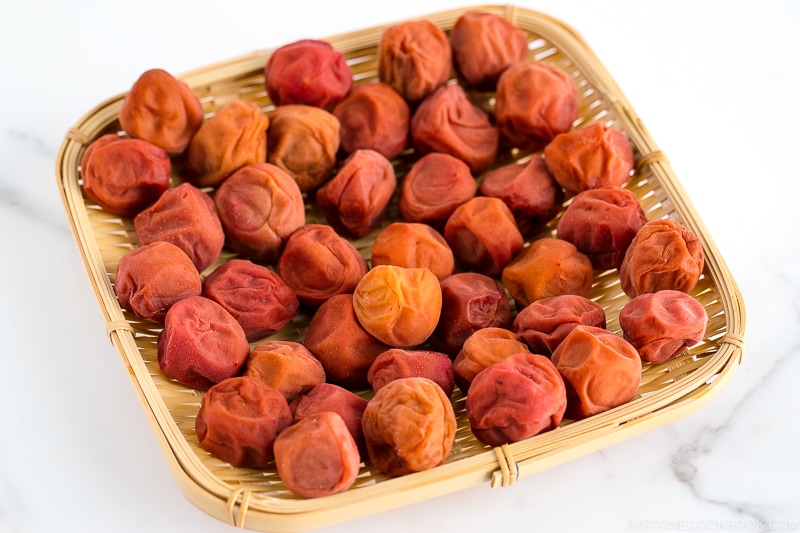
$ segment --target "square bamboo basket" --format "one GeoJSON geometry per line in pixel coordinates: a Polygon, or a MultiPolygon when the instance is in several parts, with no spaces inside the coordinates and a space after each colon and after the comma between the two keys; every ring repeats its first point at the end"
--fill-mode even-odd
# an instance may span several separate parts
{"type": "MultiPolygon", "coordinates": [[[[742,360],[745,312],[741,294],[712,239],[662,153],[609,74],[579,35],[561,22],[543,14],[513,6],[487,4],[425,16],[446,31],[470,8],[506,16],[529,36],[529,59],[548,62],[570,73],[578,89],[580,109],[575,127],[601,120],[625,132],[634,147],[637,168],[626,187],[636,193],[649,219],[670,218],[687,226],[700,238],[706,255],[705,270],[692,294],[704,305],[710,318],[705,339],[662,366],[645,363],[638,395],[627,404],[581,421],[566,421],[552,431],[515,443],[494,448],[481,444],[471,433],[460,390],[452,396],[459,424],[453,449],[445,464],[431,470],[392,479],[365,463],[354,486],[344,493],[311,500],[298,499],[282,484],[275,469],[254,470],[235,468],[210,456],[198,444],[193,424],[203,394],[163,377],[158,366],[155,347],[161,325],[136,319],[122,310],[113,291],[114,274],[121,256],[138,245],[131,220],[107,213],[87,199],[82,192],[79,163],[86,146],[104,133],[122,133],[117,117],[125,94],[113,97],[89,112],[68,131],[57,156],[56,175],[68,217],[107,326],[109,339],[118,350],[178,484],[187,498],[205,512],[232,525],[260,531],[281,532],[304,531],[420,501],[481,484],[497,488],[672,421],[702,407],[724,387],[742,360]]],[[[180,76],[199,96],[208,117],[234,98],[254,102],[268,113],[273,107],[263,87],[263,68],[271,52],[266,49],[190,72],[180,76]]],[[[376,47],[385,25],[325,39],[345,54],[356,83],[377,79],[376,47]]],[[[596,272],[591,297],[606,309],[609,330],[620,333],[617,314],[628,299],[620,289],[617,271],[596,272]]],[[[310,316],[301,314],[273,338],[302,341],[310,316]]],[[[399,179],[415,159],[411,149],[393,161],[399,179]]],[[[498,164],[524,160],[529,154],[516,151],[505,154],[498,164]]],[[[367,257],[374,233],[354,243],[367,257]]],[[[220,259],[204,273],[235,256],[225,251],[220,259]]],[[[558,217],[539,236],[554,235],[558,217]]],[[[307,222],[324,220],[311,208],[307,222]]],[[[491,95],[485,96],[484,105],[491,106],[491,95]]]]}

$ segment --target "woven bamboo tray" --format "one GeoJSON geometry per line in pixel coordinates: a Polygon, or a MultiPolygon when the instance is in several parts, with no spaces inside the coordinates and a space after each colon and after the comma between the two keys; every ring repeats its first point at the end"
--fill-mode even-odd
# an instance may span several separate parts
{"type": "MultiPolygon", "coordinates": [[[[639,393],[630,403],[578,422],[565,421],[559,428],[523,441],[491,449],[472,437],[464,407],[464,397],[457,389],[452,398],[459,422],[455,444],[447,462],[433,470],[391,479],[365,463],[354,486],[344,493],[312,500],[297,499],[282,483],[274,469],[254,470],[234,468],[213,458],[199,447],[193,424],[203,394],[167,379],[160,372],[156,358],[156,341],[161,325],[129,317],[119,306],[112,285],[119,258],[138,244],[131,220],[107,214],[83,195],[78,164],[86,146],[104,133],[121,132],[117,118],[124,95],[118,95],[97,106],[69,130],[57,156],[56,177],[71,225],[107,326],[110,341],[117,348],[170,465],[176,481],[187,498],[203,511],[235,526],[270,532],[304,531],[428,499],[476,485],[499,487],[672,421],[702,407],[726,385],[742,358],[745,312],[741,294],[712,239],[662,153],[609,74],[580,37],[571,28],[543,14],[512,6],[489,5],[470,7],[504,15],[528,34],[531,59],[549,62],[570,73],[579,91],[580,111],[575,127],[602,120],[626,132],[634,148],[638,166],[627,187],[636,193],[649,219],[669,218],[685,224],[701,239],[707,257],[704,272],[692,294],[704,305],[710,318],[706,338],[676,359],[661,365],[645,364],[639,393]]],[[[208,116],[234,98],[254,102],[268,112],[273,108],[263,87],[263,68],[271,52],[266,49],[179,76],[199,95],[208,116]]],[[[386,25],[325,39],[345,54],[357,82],[377,79],[376,46],[386,25]]],[[[591,297],[605,307],[610,331],[620,332],[616,315],[628,299],[620,289],[616,270],[596,273],[591,297]]],[[[300,315],[274,338],[302,341],[310,316],[300,315]]],[[[447,31],[467,8],[426,16],[447,31]]],[[[401,178],[415,159],[412,150],[393,161],[401,178]]],[[[367,256],[374,234],[354,243],[367,256]]],[[[497,164],[525,159],[529,154],[514,151],[497,164]]],[[[234,255],[226,252],[206,273],[234,255]]],[[[308,222],[323,220],[318,213],[309,210],[308,222]]],[[[540,235],[554,235],[556,219],[540,235]]]]}

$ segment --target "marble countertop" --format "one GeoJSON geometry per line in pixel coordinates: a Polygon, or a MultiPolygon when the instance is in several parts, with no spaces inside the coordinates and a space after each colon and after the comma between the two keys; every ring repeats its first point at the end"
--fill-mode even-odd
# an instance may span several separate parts
{"type": "MultiPolygon", "coordinates": [[[[321,529],[325,532],[560,531],[800,531],[800,426],[791,396],[800,366],[799,241],[796,235],[797,164],[799,111],[795,92],[800,84],[796,55],[800,48],[800,3],[790,1],[659,1],[521,0],[515,4],[551,14],[576,29],[601,59],[668,158],[732,272],[744,296],[747,313],[745,359],[726,388],[709,405],[677,421],[499,489],[483,485],[428,501],[321,529]]],[[[306,37],[322,37],[466,5],[446,0],[407,0],[368,7],[353,1],[260,2],[237,0],[209,5],[186,1],[113,2],[90,0],[78,3],[41,0],[6,5],[0,35],[0,101],[5,102],[0,125],[0,251],[0,329],[3,365],[0,374],[0,532],[230,532],[233,528],[195,508],[179,490],[116,350],[107,340],[103,320],[68,224],[53,174],[57,151],[67,130],[98,103],[127,90],[139,73],[157,66],[176,73],[306,37]]]]}

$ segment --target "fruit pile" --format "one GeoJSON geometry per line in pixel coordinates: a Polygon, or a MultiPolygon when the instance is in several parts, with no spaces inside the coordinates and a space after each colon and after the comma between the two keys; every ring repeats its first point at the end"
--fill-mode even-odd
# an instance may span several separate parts
{"type": "Polygon", "coordinates": [[[448,33],[425,19],[400,23],[385,29],[377,48],[378,80],[356,82],[342,54],[323,41],[301,40],[274,50],[264,68],[264,87],[273,104],[268,111],[243,100],[231,101],[206,118],[199,99],[186,84],[159,68],[144,72],[127,93],[119,118],[124,135],[106,134],[88,146],[80,163],[85,196],[110,213],[132,218],[139,245],[121,258],[113,283],[120,305],[132,316],[164,325],[158,340],[158,364],[165,377],[205,392],[194,426],[201,447],[234,467],[275,468],[288,488],[299,497],[311,498],[348,490],[367,461],[390,477],[430,469],[448,459],[457,425],[451,399],[457,387],[464,396],[474,438],[491,447],[518,441],[555,428],[565,420],[589,417],[631,401],[639,387],[643,363],[667,362],[703,338],[708,320],[704,307],[689,295],[703,271],[703,247],[689,229],[669,219],[648,220],[635,195],[625,187],[634,172],[634,150],[623,132],[601,121],[575,127],[580,99],[570,74],[546,62],[529,59],[527,36],[505,18],[475,10],[462,15],[448,33]],[[622,336],[607,330],[605,309],[589,298],[597,271],[619,271],[620,286],[630,300],[618,315],[622,336]],[[302,339],[278,341],[275,337],[300,312],[312,317],[302,339]],[[307,222],[309,209],[319,210],[327,223],[307,222]],[[413,165],[401,171],[396,158],[413,154],[413,165]],[[372,243],[366,254],[353,241],[366,238],[372,243]],[[527,153],[510,164],[504,155],[511,151],[527,153]],[[234,258],[220,261],[224,249],[234,258]]]}

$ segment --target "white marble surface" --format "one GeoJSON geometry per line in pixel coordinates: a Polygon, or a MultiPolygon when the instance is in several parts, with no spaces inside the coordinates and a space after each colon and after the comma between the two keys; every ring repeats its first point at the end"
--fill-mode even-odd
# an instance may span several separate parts
{"type": "MultiPolygon", "coordinates": [[[[516,4],[552,14],[577,29],[600,57],[671,162],[732,271],[744,295],[747,311],[745,360],[726,389],[705,408],[668,425],[498,490],[481,486],[427,502],[325,528],[323,532],[561,531],[800,530],[800,469],[796,390],[800,365],[800,310],[798,306],[797,163],[799,113],[797,104],[800,3],[792,1],[674,1],[521,0],[516,4]]],[[[97,103],[126,90],[141,71],[157,66],[176,73],[304,37],[322,37],[466,4],[441,0],[362,3],[301,0],[280,3],[232,0],[214,3],[153,1],[125,2],[92,0],[78,3],[41,0],[6,3],[0,25],[0,228],[0,281],[0,330],[3,363],[0,372],[0,532],[227,532],[233,529],[196,508],[180,493],[117,353],[106,338],[102,318],[67,222],[54,179],[54,160],[65,132],[97,103]]]]}

